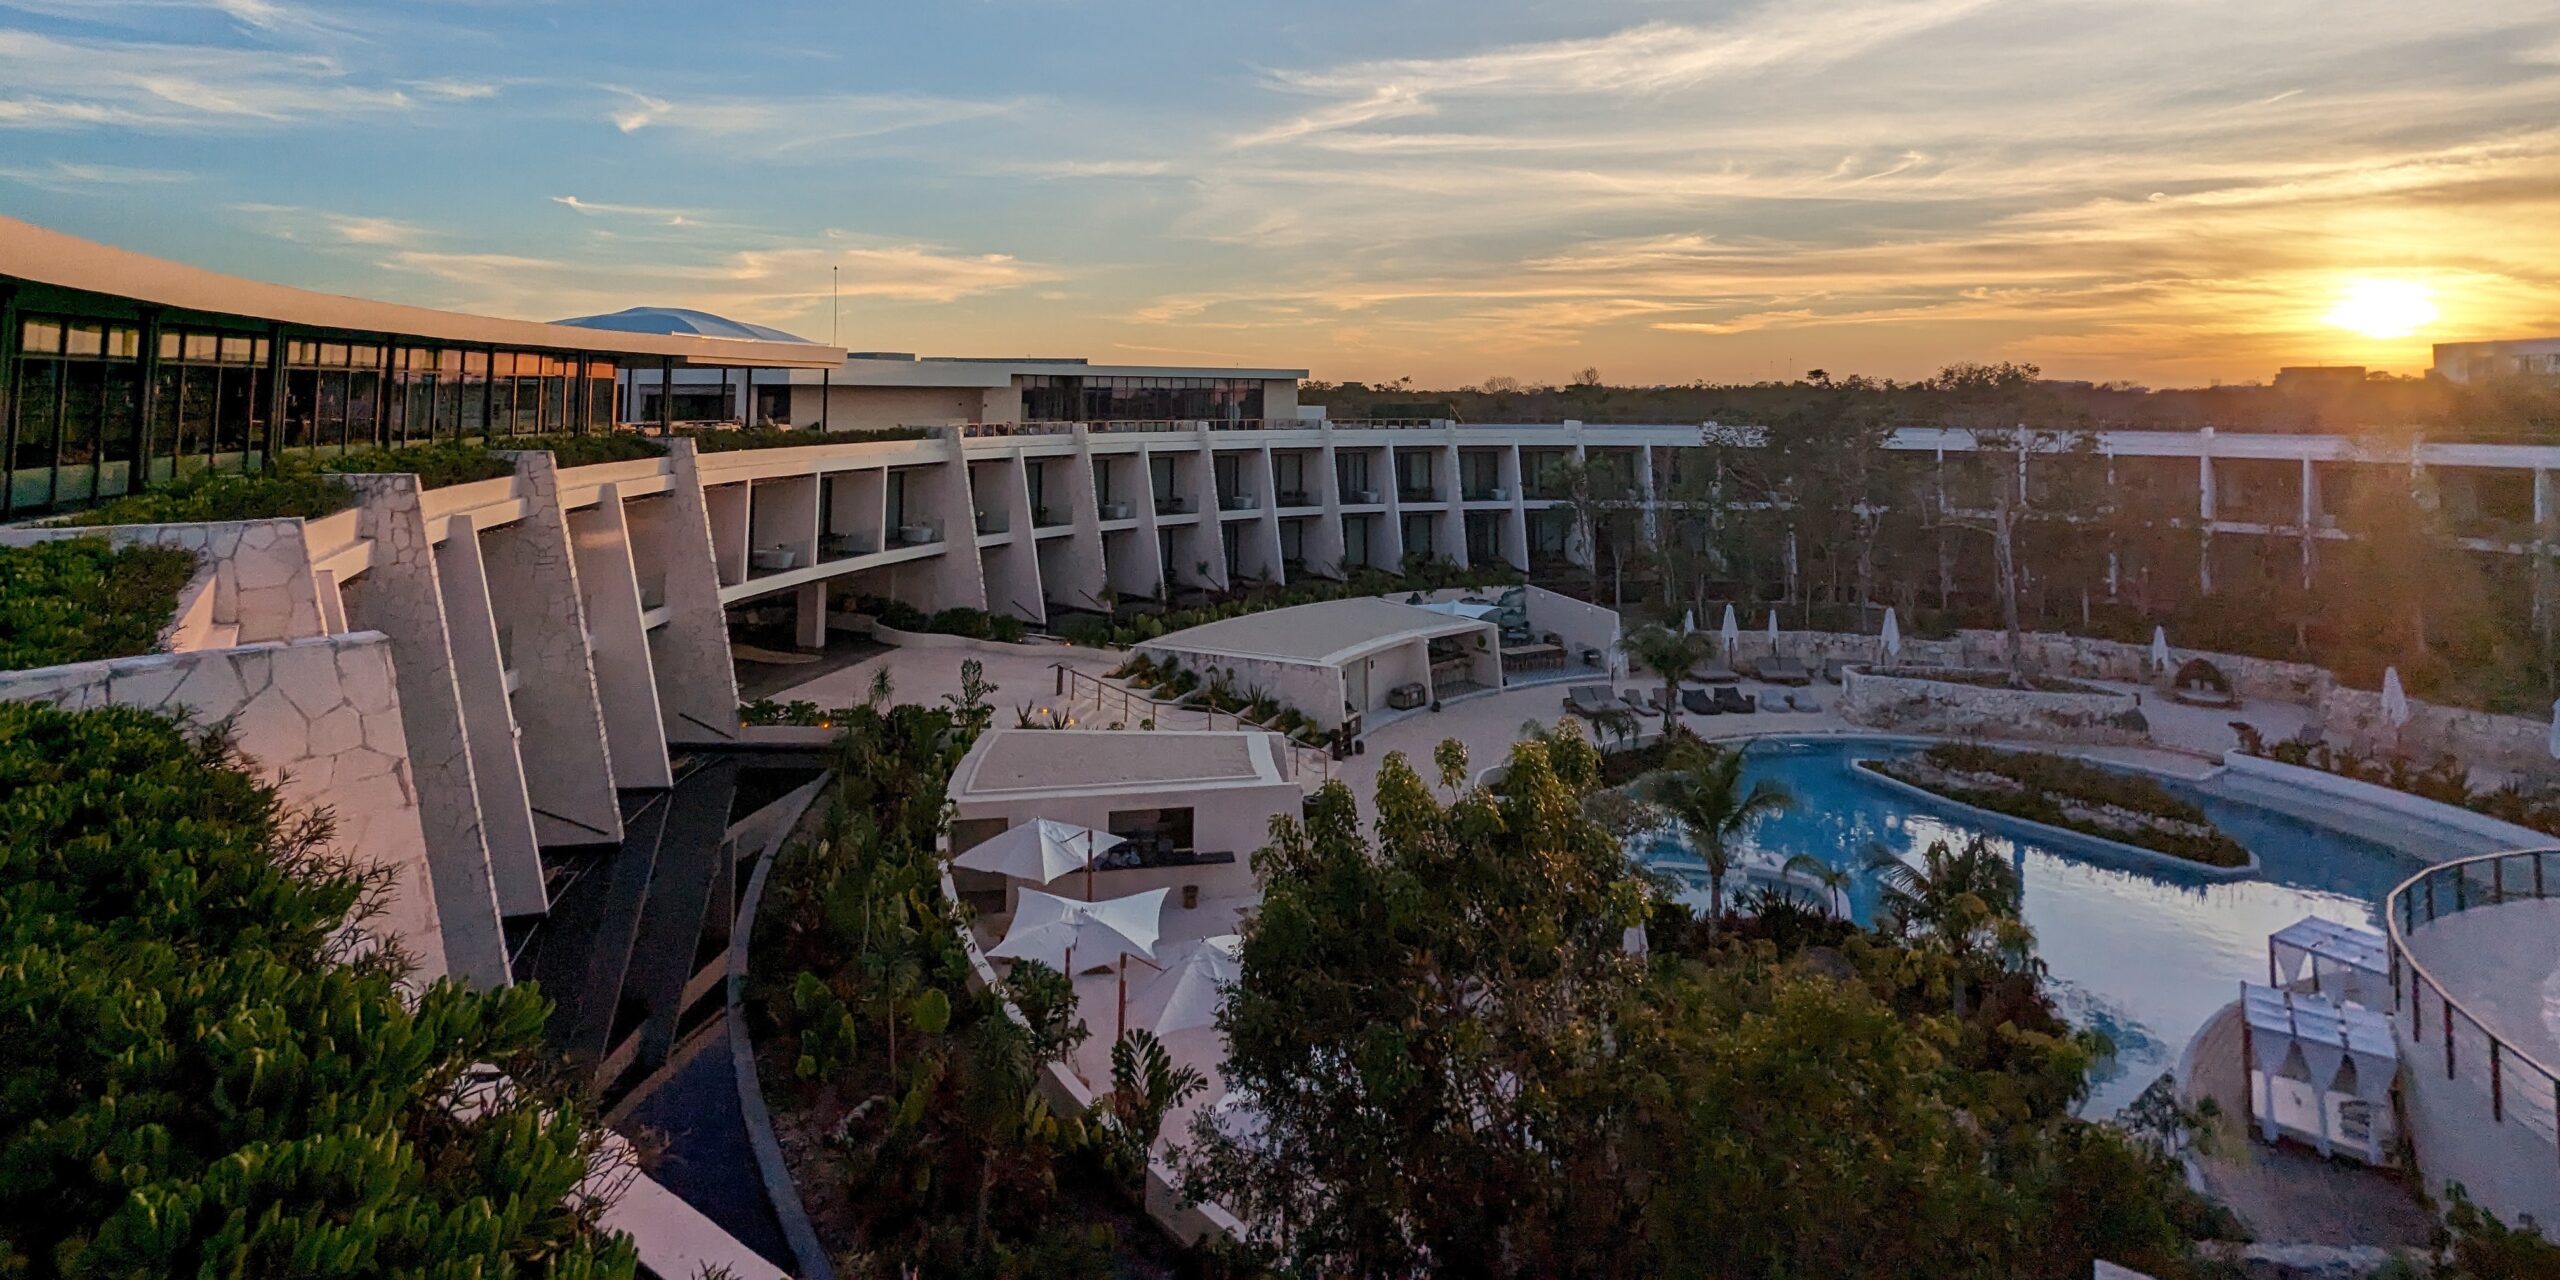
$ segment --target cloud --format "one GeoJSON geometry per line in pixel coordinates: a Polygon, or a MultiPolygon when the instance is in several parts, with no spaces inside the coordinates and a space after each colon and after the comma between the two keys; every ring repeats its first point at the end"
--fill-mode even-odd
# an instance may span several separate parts
{"type": "Polygon", "coordinates": [[[1122,160],[1048,160],[1024,162],[1006,167],[1005,171],[1031,177],[1072,179],[1081,178],[1154,177],[1174,172],[1174,163],[1164,160],[1122,160]]]}
{"type": "Polygon", "coordinates": [[[113,189],[181,183],[192,180],[193,175],[182,171],[55,160],[35,165],[0,166],[0,178],[45,190],[71,194],[91,193],[101,189],[113,189]]]}
{"type": "Polygon", "coordinates": [[[584,200],[574,195],[557,195],[550,198],[554,202],[584,216],[634,218],[658,222],[668,226],[687,226],[701,221],[703,216],[698,211],[672,207],[634,205],[584,200]]]}
{"type": "Polygon", "coordinates": [[[0,30],[0,127],[47,128],[102,126],[173,132],[307,123],[412,109],[416,101],[403,90],[359,83],[336,60],[322,55],[231,48],[57,38],[20,30],[0,30]]]}
{"type": "Polygon", "coordinates": [[[751,147],[769,154],[782,154],[832,143],[871,138],[1000,115],[1012,110],[1012,103],[896,93],[853,93],[771,98],[736,97],[679,99],[616,88],[624,103],[606,116],[624,135],[659,129],[700,140],[751,147]]]}
{"type": "Polygon", "coordinates": [[[387,216],[356,214],[298,206],[260,203],[239,203],[230,207],[257,220],[266,233],[281,239],[314,244],[373,248],[417,245],[436,239],[435,234],[418,224],[387,216]]]}

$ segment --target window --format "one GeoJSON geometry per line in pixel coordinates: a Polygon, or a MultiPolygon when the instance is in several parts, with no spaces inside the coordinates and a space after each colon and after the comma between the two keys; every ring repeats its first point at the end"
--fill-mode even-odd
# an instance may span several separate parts
{"type": "Polygon", "coordinates": [[[1111,834],[1123,837],[1142,858],[1152,854],[1194,852],[1196,847],[1194,843],[1194,809],[1186,807],[1110,811],[1105,828],[1111,834]]]}

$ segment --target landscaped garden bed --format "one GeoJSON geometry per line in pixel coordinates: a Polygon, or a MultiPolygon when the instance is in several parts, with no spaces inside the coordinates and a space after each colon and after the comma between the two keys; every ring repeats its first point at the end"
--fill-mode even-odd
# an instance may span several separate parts
{"type": "Polygon", "coordinates": [[[631,1244],[598,1228],[603,1200],[575,1194],[597,1157],[592,1113],[566,1088],[539,1031],[549,1006],[530,985],[481,990],[453,980],[407,984],[396,953],[351,946],[349,929],[389,887],[387,870],[365,868],[333,847],[328,816],[289,810],[221,739],[157,714],[123,706],[73,712],[35,703],[0,703],[0,986],[0,1159],[10,1171],[0,1222],[1,1270],[15,1275],[465,1276],[545,1275],[627,1280],[638,1268],[631,1244]]]}
{"type": "Polygon", "coordinates": [[[149,545],[116,547],[100,536],[49,540],[21,547],[0,547],[0,672],[131,656],[155,651],[175,612],[179,595],[198,570],[198,555],[183,548],[149,545]]]}
{"type": "Polygon", "coordinates": [[[2268,742],[2253,724],[2234,722],[2242,754],[2327,773],[2450,805],[2550,835],[2560,835],[2560,788],[2527,788],[2513,783],[2487,790],[2471,786],[2469,770],[2456,758],[2445,755],[2424,766],[2405,758],[2372,756],[2322,743],[2268,742]]]}
{"type": "Polygon", "coordinates": [[[269,467],[250,473],[195,469],[149,491],[128,495],[59,522],[87,526],[216,522],[276,518],[318,519],[355,506],[356,494],[330,477],[349,474],[415,474],[427,490],[511,476],[516,467],[502,452],[549,451],[562,468],[664,456],[664,444],[627,432],[457,439],[336,454],[308,451],[280,455],[269,467]]]}
{"type": "Polygon", "coordinates": [[[922,428],[899,427],[841,431],[763,427],[715,428],[678,431],[676,437],[693,439],[699,452],[712,453],[749,450],[928,439],[929,433],[922,428]]]}
{"type": "Polygon", "coordinates": [[[2218,868],[2240,868],[2249,864],[2249,852],[2214,825],[2203,811],[2154,780],[2047,753],[2006,751],[1969,744],[1939,744],[1908,758],[1859,761],[1862,769],[1962,804],[2218,868]]]}
{"type": "Polygon", "coordinates": [[[1849,722],[1890,731],[1950,737],[2028,738],[2078,742],[2134,744],[2148,741],[2150,727],[2135,695],[2065,680],[2032,680],[2024,687],[2011,686],[2001,673],[1941,667],[1878,669],[1850,668],[1835,708],[1849,722]]]}

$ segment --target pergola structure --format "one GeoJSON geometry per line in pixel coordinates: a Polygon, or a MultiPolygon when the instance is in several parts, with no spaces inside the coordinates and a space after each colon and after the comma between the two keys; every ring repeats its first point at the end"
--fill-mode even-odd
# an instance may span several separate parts
{"type": "Polygon", "coordinates": [[[2307,917],[2269,936],[2269,985],[2283,990],[2302,992],[2377,1009],[2391,1007],[2392,991],[2385,939],[2380,932],[2319,917],[2307,917]]]}
{"type": "Polygon", "coordinates": [[[2323,1156],[2344,1154],[2369,1164],[2390,1163],[2396,1137],[2390,1093],[2397,1075],[2398,1053],[2387,1015],[2361,1005],[2337,1002],[2320,995],[2245,983],[2242,992],[2244,1070],[2249,1082],[2251,1117],[2264,1141],[2274,1142],[2287,1137],[2312,1144],[2323,1156]]]}

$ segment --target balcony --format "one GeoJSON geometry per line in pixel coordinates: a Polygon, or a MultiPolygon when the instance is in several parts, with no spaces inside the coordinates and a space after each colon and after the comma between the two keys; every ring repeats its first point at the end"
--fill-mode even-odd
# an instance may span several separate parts
{"type": "Polygon", "coordinates": [[[1133,504],[1123,501],[1101,502],[1098,507],[1099,519],[1106,521],[1116,521],[1132,519],[1134,515],[1133,504]]]}
{"type": "Polygon", "coordinates": [[[1258,510],[1258,496],[1250,493],[1231,493],[1221,495],[1219,500],[1221,510],[1229,512],[1249,512],[1258,510]]]}
{"type": "Polygon", "coordinates": [[[1471,502],[1500,502],[1509,500],[1510,494],[1508,487],[1496,485],[1470,487],[1464,493],[1464,500],[1471,502]]]}
{"type": "Polygon", "coordinates": [[[877,553],[879,549],[877,535],[866,533],[825,534],[820,537],[819,554],[822,561],[842,560],[877,553]]]}
{"type": "Polygon", "coordinates": [[[1189,514],[1191,510],[1189,500],[1178,497],[1160,497],[1155,498],[1155,511],[1158,516],[1189,514]]]}
{"type": "Polygon", "coordinates": [[[1398,491],[1398,501],[1403,504],[1422,504],[1441,502],[1437,487],[1424,486],[1410,488],[1400,487],[1398,491]]]}
{"type": "Polygon", "coordinates": [[[1354,505],[1377,505],[1382,501],[1380,491],[1363,487],[1356,487],[1346,482],[1340,488],[1343,503],[1354,505]]]}
{"type": "Polygon", "coordinates": [[[975,528],[979,534],[995,534],[1007,532],[1009,528],[1009,518],[1004,512],[978,512],[975,517],[975,528]]]}
{"type": "Polygon", "coordinates": [[[900,525],[895,532],[896,544],[903,547],[931,546],[943,541],[939,528],[929,524],[900,525]]]}
{"type": "Polygon", "coordinates": [[[1052,528],[1067,525],[1070,521],[1068,512],[1062,509],[1041,506],[1033,511],[1033,524],[1035,528],[1052,528]]]}
{"type": "Polygon", "coordinates": [[[1310,507],[1318,505],[1311,494],[1302,490],[1284,490],[1275,495],[1275,502],[1279,508],[1310,507]]]}
{"type": "Polygon", "coordinates": [[[750,577],[759,577],[785,572],[801,567],[800,560],[801,553],[799,547],[783,545],[751,549],[749,556],[750,577]]]}

